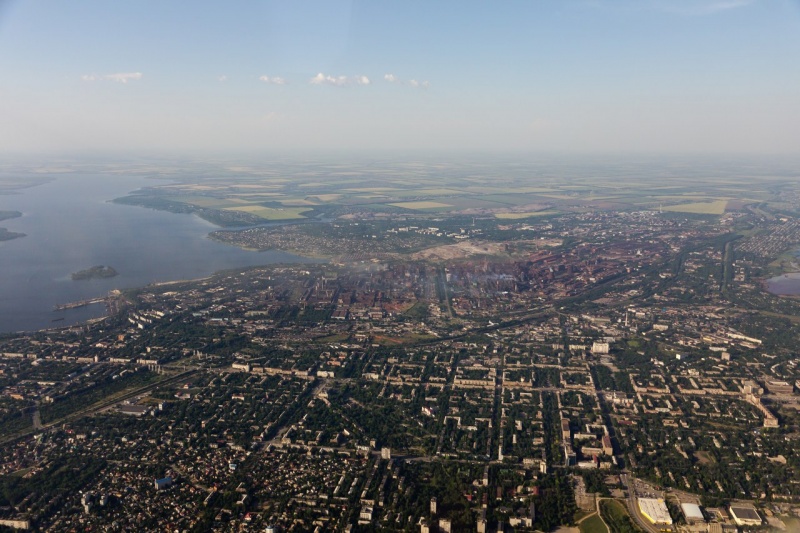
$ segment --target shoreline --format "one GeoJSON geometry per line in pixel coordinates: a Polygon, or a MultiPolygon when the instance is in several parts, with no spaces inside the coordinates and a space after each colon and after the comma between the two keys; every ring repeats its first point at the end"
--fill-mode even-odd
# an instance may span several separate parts
{"type": "Polygon", "coordinates": [[[763,290],[773,295],[781,297],[797,298],[800,297],[800,271],[792,271],[790,272],[784,272],[778,275],[768,278],[760,280],[759,284],[760,284],[763,290]],[[778,283],[783,279],[794,280],[798,286],[791,290],[794,292],[779,292],[770,289],[771,282],[773,283],[778,283]]]}

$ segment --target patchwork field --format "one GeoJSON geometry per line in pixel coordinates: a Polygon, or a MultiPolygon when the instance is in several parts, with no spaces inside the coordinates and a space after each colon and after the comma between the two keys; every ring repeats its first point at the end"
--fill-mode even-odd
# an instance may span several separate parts
{"type": "Polygon", "coordinates": [[[662,208],[664,211],[688,213],[700,214],[721,215],[724,213],[728,204],[728,200],[718,200],[711,202],[702,202],[682,204],[678,205],[666,206],[662,208]]]}
{"type": "Polygon", "coordinates": [[[495,217],[499,219],[508,219],[513,220],[526,218],[533,217],[550,215],[557,214],[557,211],[552,211],[544,210],[546,211],[530,212],[516,213],[512,212],[506,213],[495,213],[495,217]]]}
{"type": "Polygon", "coordinates": [[[402,202],[386,204],[396,207],[400,207],[406,209],[417,210],[440,209],[452,207],[452,204],[446,204],[438,202],[430,201],[415,201],[413,202],[402,202]]]}
{"type": "Polygon", "coordinates": [[[272,208],[256,205],[250,205],[231,208],[225,208],[226,210],[239,211],[255,215],[266,220],[292,220],[305,218],[302,214],[309,210],[306,208],[272,208]]]}
{"type": "Polygon", "coordinates": [[[212,211],[223,214],[224,223],[232,226],[256,223],[255,217],[265,220],[298,220],[308,217],[333,218],[339,217],[402,216],[435,217],[444,215],[494,218],[512,221],[535,217],[598,211],[658,211],[721,216],[729,212],[759,210],[759,203],[791,211],[793,203],[785,201],[786,180],[771,175],[757,179],[740,174],[735,165],[716,176],[704,176],[702,165],[696,170],[689,164],[668,164],[649,167],[617,165],[593,167],[579,164],[540,168],[501,164],[463,165],[444,163],[409,162],[394,164],[335,165],[315,164],[268,164],[236,167],[236,176],[230,177],[230,167],[216,173],[205,168],[176,183],[158,184],[133,193],[120,202],[179,212],[195,212],[216,223],[218,218],[212,211]],[[247,214],[231,220],[224,213],[247,214]]]}

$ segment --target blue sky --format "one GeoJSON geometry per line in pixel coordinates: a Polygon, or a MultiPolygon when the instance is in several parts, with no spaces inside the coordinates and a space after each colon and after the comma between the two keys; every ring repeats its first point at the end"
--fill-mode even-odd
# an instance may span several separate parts
{"type": "Polygon", "coordinates": [[[791,0],[530,0],[522,2],[341,0],[276,2],[0,0],[0,150],[9,153],[105,153],[214,154],[317,152],[618,153],[800,153],[800,1],[791,0]]]}

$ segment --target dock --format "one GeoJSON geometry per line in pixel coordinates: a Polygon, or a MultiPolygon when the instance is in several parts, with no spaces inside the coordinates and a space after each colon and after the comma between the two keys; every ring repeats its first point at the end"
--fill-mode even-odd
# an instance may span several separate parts
{"type": "Polygon", "coordinates": [[[60,311],[78,308],[90,305],[102,303],[106,303],[108,297],[98,297],[93,299],[83,300],[61,304],[54,306],[54,311],[60,311]]]}

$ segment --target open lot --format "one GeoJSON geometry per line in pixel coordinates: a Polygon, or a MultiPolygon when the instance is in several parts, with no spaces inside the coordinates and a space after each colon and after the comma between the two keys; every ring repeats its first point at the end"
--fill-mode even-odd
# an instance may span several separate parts
{"type": "Polygon", "coordinates": [[[240,211],[255,215],[266,220],[284,220],[301,219],[306,218],[301,214],[309,210],[306,208],[291,207],[283,208],[271,208],[258,205],[250,205],[246,206],[224,208],[227,210],[240,211]]]}
{"type": "Polygon", "coordinates": [[[414,202],[400,202],[387,204],[392,206],[415,210],[440,209],[452,207],[452,205],[438,202],[430,201],[418,201],[414,202]]]}
{"type": "Polygon", "coordinates": [[[717,200],[710,202],[699,202],[668,206],[664,206],[663,209],[665,211],[702,214],[719,215],[724,214],[726,208],[729,200],[717,200]]]}

